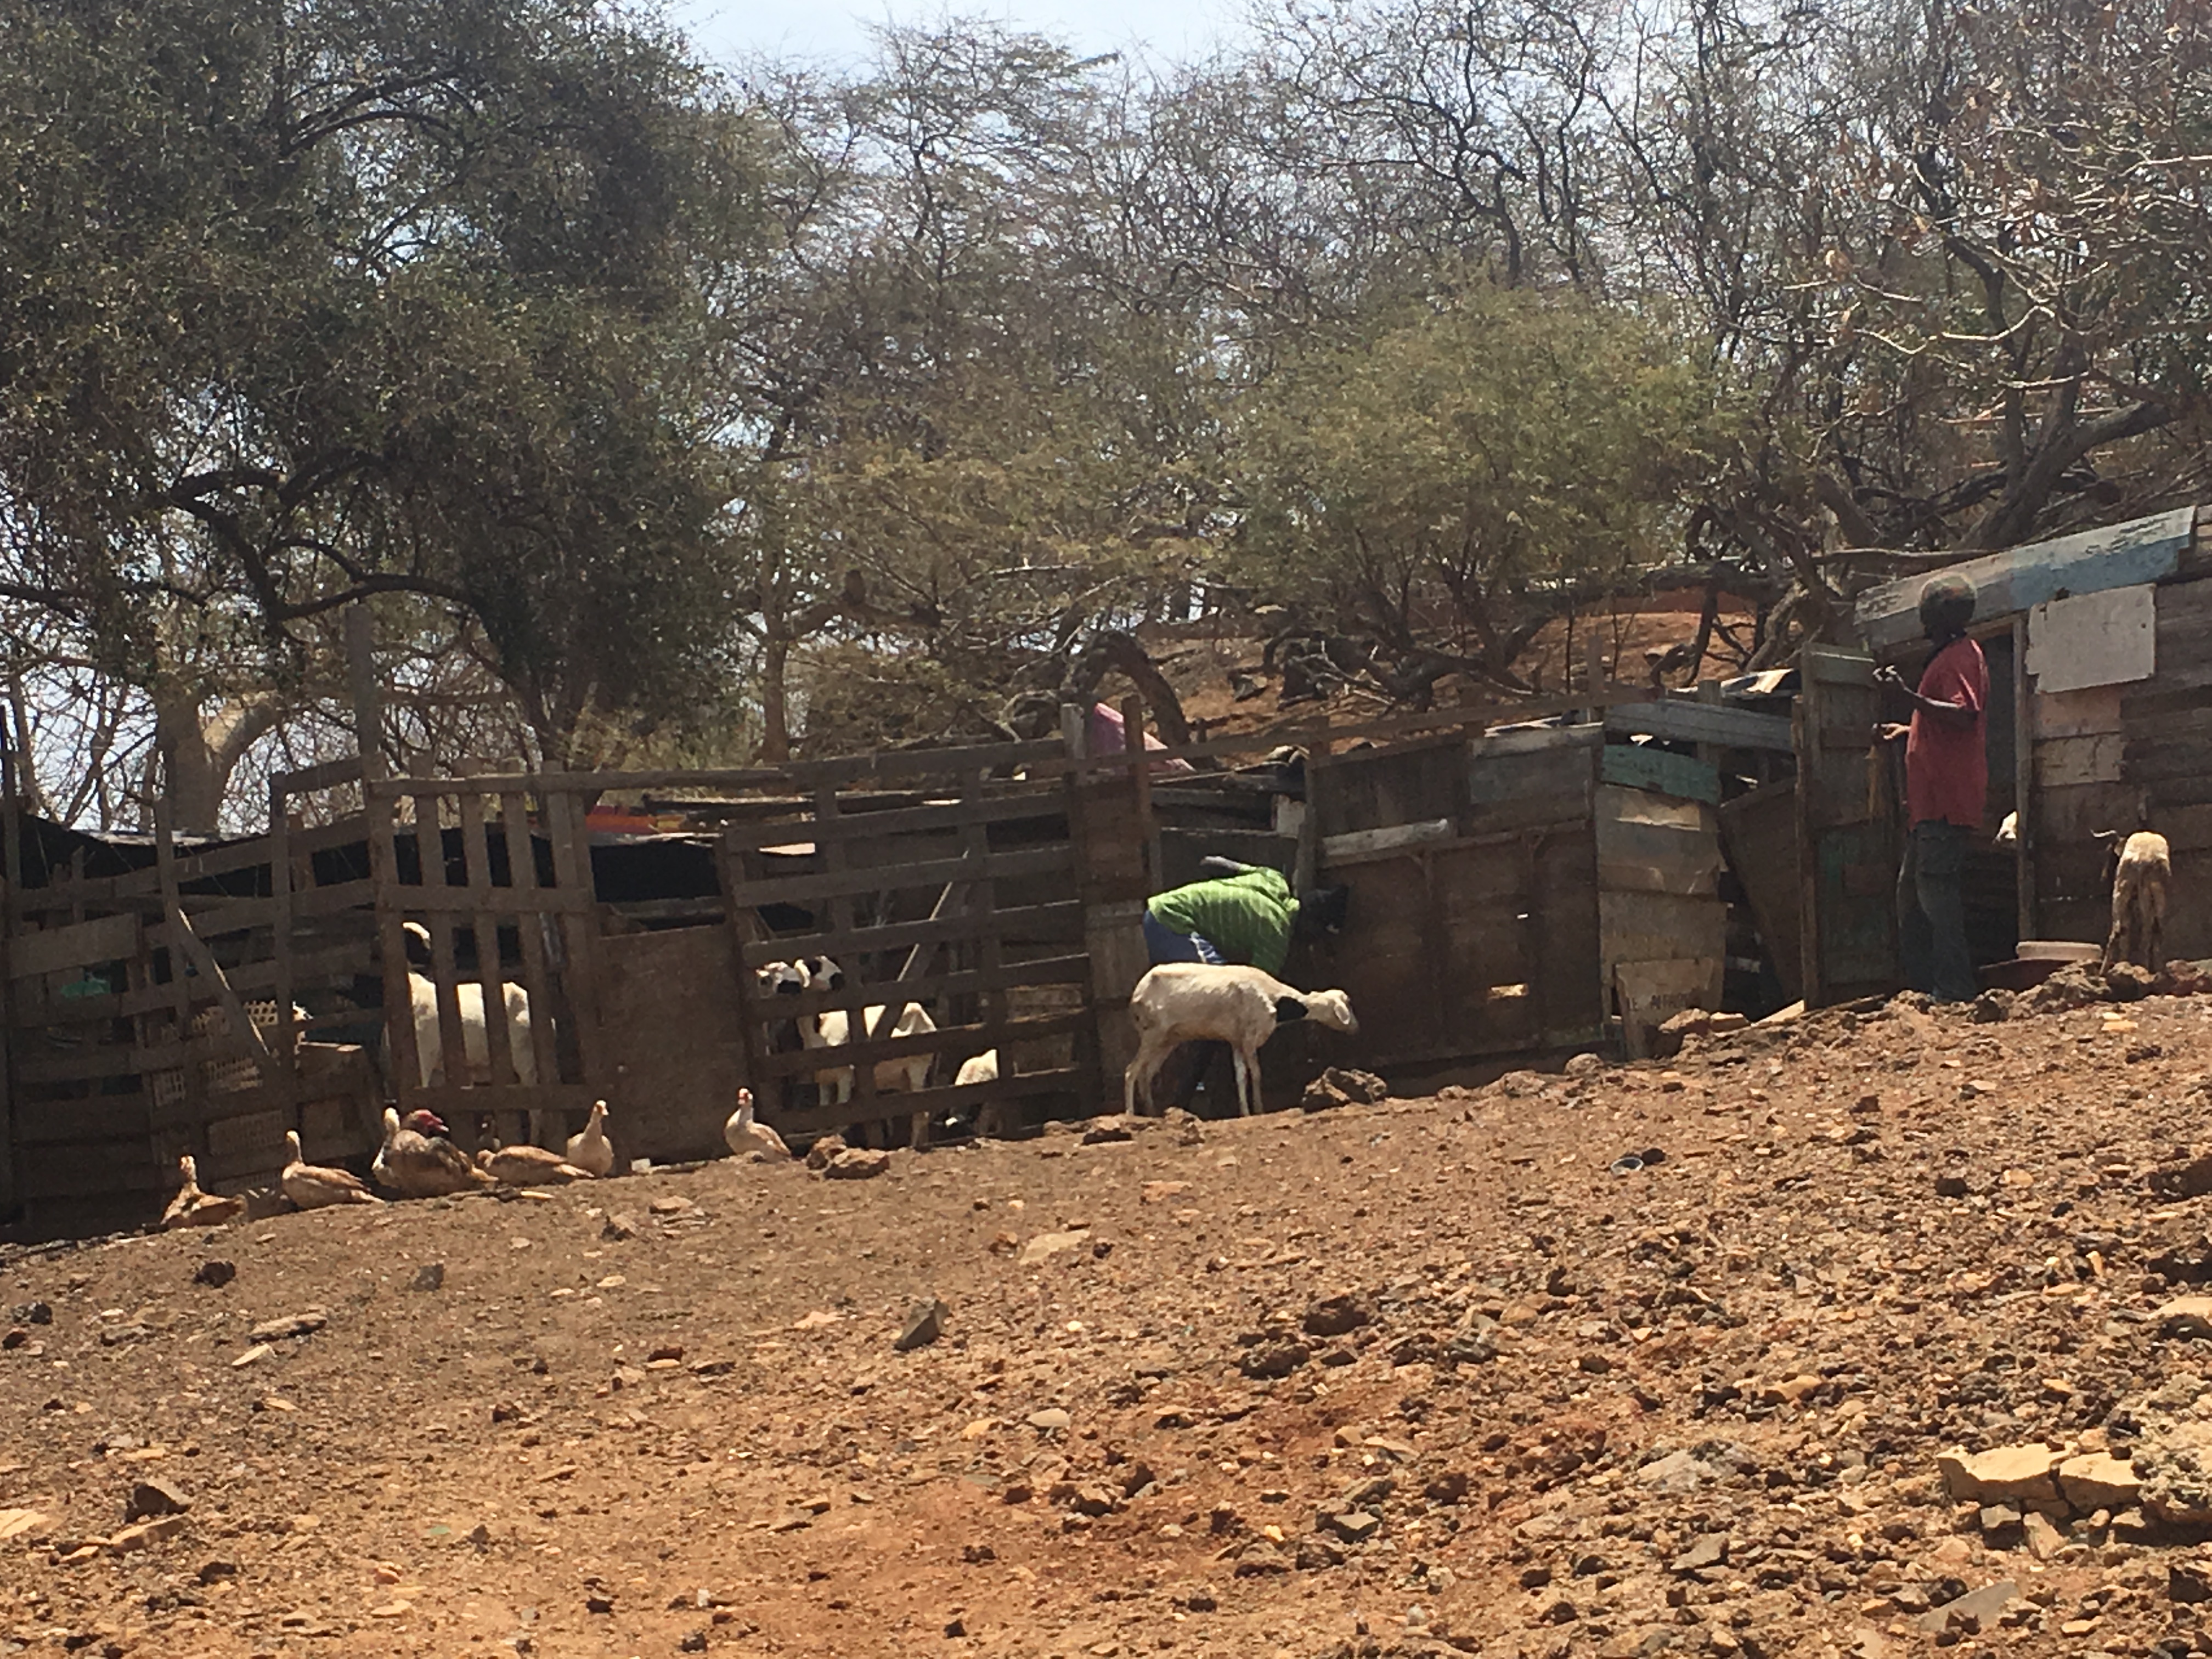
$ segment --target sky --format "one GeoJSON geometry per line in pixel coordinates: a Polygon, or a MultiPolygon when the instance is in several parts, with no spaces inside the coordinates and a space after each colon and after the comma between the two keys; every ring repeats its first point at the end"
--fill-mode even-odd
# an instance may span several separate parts
{"type": "Polygon", "coordinates": [[[1086,53],[1142,48],[1153,59],[1173,61],[1202,56],[1212,45],[1240,34],[1245,0],[971,0],[948,8],[939,0],[671,0],[670,12],[706,58],[726,64],[761,52],[832,64],[853,61],[866,52],[870,23],[937,21],[946,15],[980,15],[1066,40],[1077,51],[1086,53]]]}

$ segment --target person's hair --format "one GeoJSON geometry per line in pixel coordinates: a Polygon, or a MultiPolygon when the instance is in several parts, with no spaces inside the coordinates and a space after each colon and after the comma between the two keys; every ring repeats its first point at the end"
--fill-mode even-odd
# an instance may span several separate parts
{"type": "Polygon", "coordinates": [[[1977,598],[1972,584],[1957,574],[1942,574],[1931,579],[1922,589],[1917,608],[1923,628],[1932,632],[1951,635],[1963,634],[1973,618],[1977,598]]]}
{"type": "Polygon", "coordinates": [[[1342,885],[1316,887],[1300,897],[1297,923],[1300,929],[1310,933],[1334,933],[1340,932],[1345,924],[1348,906],[1349,887],[1342,885]]]}

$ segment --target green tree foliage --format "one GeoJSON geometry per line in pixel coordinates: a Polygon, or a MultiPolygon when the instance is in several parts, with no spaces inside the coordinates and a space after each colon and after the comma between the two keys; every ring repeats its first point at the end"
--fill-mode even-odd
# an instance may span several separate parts
{"type": "Polygon", "coordinates": [[[617,14],[533,0],[370,4],[354,0],[167,1],[135,9],[11,0],[0,11],[0,154],[15,188],[0,194],[0,490],[5,490],[7,591],[80,617],[117,666],[149,684],[165,675],[158,619],[170,605],[202,615],[199,631],[257,630],[273,672],[299,669],[299,624],[356,597],[386,595],[478,640],[556,760],[599,714],[667,714],[724,647],[729,600],[714,556],[724,487],[723,275],[751,258],[758,224],[753,136],[667,33],[617,14]]]}
{"type": "Polygon", "coordinates": [[[1565,292],[1542,294],[1476,281],[1431,301],[1387,307],[1374,321],[1290,361],[1254,397],[1243,425],[1240,468],[1250,500],[1233,567],[1253,590],[1357,617],[1409,668],[1424,655],[1470,661],[1501,680],[1535,628],[1595,588],[1666,560],[1682,544],[1692,502],[1720,470],[1727,434],[1714,387],[1665,330],[1565,292]]]}

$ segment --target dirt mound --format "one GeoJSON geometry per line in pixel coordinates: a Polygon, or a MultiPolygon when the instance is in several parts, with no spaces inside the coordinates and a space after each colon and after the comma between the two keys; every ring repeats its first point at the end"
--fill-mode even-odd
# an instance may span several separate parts
{"type": "Polygon", "coordinates": [[[1935,1640],[1971,1653],[2211,1653],[2212,1565],[2197,1540],[2212,1519],[2212,1178],[2194,1182],[2212,1053],[2203,1005],[2158,995],[1986,1022],[1899,1000],[1690,1043],[1670,1062],[1514,1077],[1449,1097],[895,1156],[876,1180],[833,1183],[795,1164],[726,1163],[520,1198],[440,1200],[9,1255],[0,1307],[0,1647],[42,1654],[993,1655],[1902,1655],[1935,1640]]]}

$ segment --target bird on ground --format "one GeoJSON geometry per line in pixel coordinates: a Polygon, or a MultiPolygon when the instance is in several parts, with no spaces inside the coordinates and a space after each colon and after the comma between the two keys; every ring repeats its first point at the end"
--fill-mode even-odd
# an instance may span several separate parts
{"type": "Polygon", "coordinates": [[[513,1186],[556,1184],[594,1178],[589,1170],[568,1162],[562,1155],[535,1146],[520,1146],[480,1151],[476,1158],[478,1167],[497,1181],[513,1186]]]}
{"type": "Polygon", "coordinates": [[[733,1154],[742,1156],[755,1152],[787,1158],[791,1153],[779,1133],[770,1127],[757,1121],[754,1113],[754,1098],[749,1088],[740,1087],[737,1091],[737,1109],[725,1122],[725,1138],[733,1154]]]}
{"type": "Polygon", "coordinates": [[[447,1125],[427,1109],[412,1112],[403,1122],[395,1109],[387,1108],[384,1113],[386,1138],[372,1169],[378,1182],[400,1195],[410,1198],[438,1197],[478,1190],[494,1184],[493,1178],[471,1163],[466,1155],[447,1137],[447,1125]]]}
{"type": "Polygon", "coordinates": [[[297,1131],[285,1132],[289,1158],[280,1175],[280,1185],[286,1197],[300,1210],[350,1204],[380,1205],[383,1201],[369,1192],[360,1178],[346,1170],[307,1164],[304,1161],[301,1139],[297,1131]]]}
{"type": "Polygon", "coordinates": [[[566,1162],[596,1176],[608,1176],[614,1171],[615,1152],[604,1131],[608,1109],[604,1100],[594,1101],[586,1127],[566,1142],[566,1162]]]}
{"type": "Polygon", "coordinates": [[[179,1157],[180,1188],[164,1212],[161,1224],[165,1230],[219,1225],[237,1218],[246,1210],[246,1200],[239,1196],[220,1196],[206,1193],[198,1185],[196,1161],[191,1155],[179,1157]]]}

